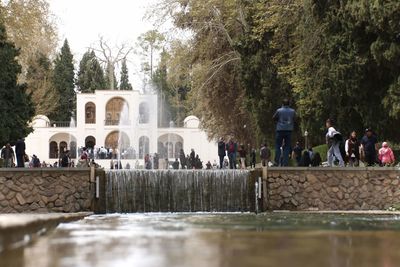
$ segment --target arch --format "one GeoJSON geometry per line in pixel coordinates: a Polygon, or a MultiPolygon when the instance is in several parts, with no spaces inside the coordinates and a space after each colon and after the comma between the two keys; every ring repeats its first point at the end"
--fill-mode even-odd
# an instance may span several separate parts
{"type": "Polygon", "coordinates": [[[64,155],[64,154],[66,151],[68,147],[68,146],[67,142],[63,141],[61,143],[60,141],[59,148],[59,152],[60,156],[64,155]]]}
{"type": "Polygon", "coordinates": [[[149,154],[149,149],[150,141],[148,137],[147,136],[143,136],[139,138],[139,158],[142,159],[143,159],[146,154],[149,154]]]}
{"type": "Polygon", "coordinates": [[[92,102],[87,102],[85,106],[85,123],[88,124],[95,124],[96,122],[96,105],[92,102]]]}
{"type": "Polygon", "coordinates": [[[143,102],[139,104],[139,122],[140,124],[144,124],[149,123],[150,117],[150,110],[149,106],[147,102],[143,102]]]}
{"type": "Polygon", "coordinates": [[[96,144],[96,138],[92,136],[87,136],[85,139],[85,147],[93,149],[96,144]]]}
{"type": "Polygon", "coordinates": [[[118,125],[120,120],[121,114],[124,108],[125,110],[126,108],[126,116],[128,116],[129,112],[129,108],[128,104],[126,100],[120,97],[114,97],[109,100],[106,105],[106,112],[105,125],[118,125]]]}
{"type": "Polygon", "coordinates": [[[157,153],[158,153],[160,158],[165,159],[167,156],[167,152],[166,148],[162,142],[158,142],[158,146],[157,153]]]}
{"type": "Polygon", "coordinates": [[[170,158],[179,158],[180,151],[184,146],[184,142],[183,138],[179,135],[174,133],[169,133],[171,134],[167,134],[161,135],[158,139],[158,143],[163,145],[163,149],[161,152],[159,148],[158,154],[159,153],[161,154],[163,151],[167,157],[170,158]]]}
{"type": "Polygon", "coordinates": [[[130,141],[128,135],[124,132],[116,131],[112,131],[114,132],[109,133],[106,138],[105,141],[105,148],[119,149],[123,150],[127,149],[130,145],[130,141]]]}
{"type": "Polygon", "coordinates": [[[69,148],[70,152],[70,158],[75,159],[76,159],[77,153],[77,143],[75,141],[71,141],[70,144],[69,148]]]}
{"type": "Polygon", "coordinates": [[[53,141],[52,140],[49,144],[49,158],[52,159],[57,159],[58,157],[58,146],[57,142],[53,141]]]}

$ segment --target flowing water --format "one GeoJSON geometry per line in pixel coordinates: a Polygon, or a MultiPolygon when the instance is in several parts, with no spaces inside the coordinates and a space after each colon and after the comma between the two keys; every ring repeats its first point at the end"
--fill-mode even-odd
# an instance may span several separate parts
{"type": "Polygon", "coordinates": [[[249,171],[211,170],[197,171],[179,170],[111,170],[107,172],[106,186],[107,208],[107,213],[154,212],[184,212],[207,211],[229,212],[240,211],[249,211],[254,201],[254,193],[253,186],[248,183],[249,171]]]}
{"type": "Polygon", "coordinates": [[[39,266],[44,267],[121,267],[125,266],[158,267],[184,267],[188,266],[199,267],[237,267],[270,266],[291,267],[296,266],[319,267],[323,266],[338,267],[392,267],[400,265],[400,217],[396,215],[375,216],[371,215],[314,214],[298,213],[270,213],[257,215],[248,213],[182,213],[178,214],[164,213],[145,213],[141,214],[92,216],[77,222],[60,225],[56,230],[25,247],[3,252],[0,256],[0,266],[17,267],[39,266]]]}

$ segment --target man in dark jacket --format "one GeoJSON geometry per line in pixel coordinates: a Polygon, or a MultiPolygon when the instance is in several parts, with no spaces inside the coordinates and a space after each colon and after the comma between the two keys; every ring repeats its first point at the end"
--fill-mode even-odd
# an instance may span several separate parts
{"type": "Polygon", "coordinates": [[[24,162],[25,149],[26,149],[24,140],[20,138],[20,139],[17,140],[15,147],[16,156],[17,160],[17,167],[24,167],[24,162]]]}
{"type": "Polygon", "coordinates": [[[223,138],[221,137],[218,143],[218,152],[219,160],[220,164],[219,165],[221,170],[223,167],[223,165],[224,159],[226,155],[226,145],[223,138]]]}
{"type": "Polygon", "coordinates": [[[295,110],[289,107],[289,100],[284,98],[282,107],[277,110],[272,118],[276,121],[276,133],[275,156],[275,164],[284,166],[288,166],[289,160],[289,155],[291,147],[291,135],[294,128],[294,120],[296,115],[295,110]],[[281,149],[283,145],[283,153],[282,162],[280,165],[281,149]]]}

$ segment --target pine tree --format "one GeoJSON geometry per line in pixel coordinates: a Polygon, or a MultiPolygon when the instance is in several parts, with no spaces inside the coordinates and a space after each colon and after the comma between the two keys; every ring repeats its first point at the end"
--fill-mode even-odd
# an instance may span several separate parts
{"type": "Polygon", "coordinates": [[[96,90],[101,90],[106,88],[106,83],[104,77],[104,73],[94,51],[87,51],[83,56],[80,63],[78,76],[77,81],[77,85],[79,89],[82,93],[92,93],[96,90]]]}
{"type": "Polygon", "coordinates": [[[133,90],[132,86],[129,82],[129,78],[128,71],[126,63],[126,59],[125,58],[122,62],[121,72],[120,85],[120,90],[133,90]]]}
{"type": "Polygon", "coordinates": [[[109,90],[118,90],[118,83],[115,74],[115,69],[113,65],[109,63],[108,63],[105,70],[105,80],[106,86],[107,86],[109,90]]]}
{"type": "Polygon", "coordinates": [[[0,105],[0,114],[4,115],[0,121],[0,146],[2,146],[8,142],[13,143],[19,138],[27,136],[32,130],[27,123],[32,117],[34,114],[34,108],[30,96],[26,94],[26,85],[21,85],[17,83],[18,76],[21,72],[21,68],[16,59],[19,53],[14,44],[8,41],[4,25],[0,23],[0,105]]]}
{"type": "Polygon", "coordinates": [[[74,72],[73,57],[67,40],[66,39],[60,53],[55,60],[55,64],[53,78],[52,80],[55,88],[60,98],[59,107],[54,113],[50,115],[50,119],[57,121],[69,121],[72,115],[74,117],[76,98],[76,94],[74,90],[74,72]]]}
{"type": "Polygon", "coordinates": [[[57,93],[51,80],[53,71],[51,62],[46,55],[39,51],[37,54],[30,58],[27,71],[26,77],[27,87],[28,85],[27,92],[32,96],[32,100],[35,106],[36,114],[46,115],[47,116],[53,112],[58,108],[59,100],[59,96],[57,93]]]}

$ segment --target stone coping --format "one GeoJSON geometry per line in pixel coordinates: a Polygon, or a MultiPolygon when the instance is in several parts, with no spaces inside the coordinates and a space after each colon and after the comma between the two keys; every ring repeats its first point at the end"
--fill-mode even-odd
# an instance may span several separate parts
{"type": "MultiPolygon", "coordinates": [[[[400,171],[400,168],[396,167],[268,167],[267,170],[270,171],[321,171],[400,171]]],[[[262,167],[258,169],[262,170],[262,167]]]]}
{"type": "MultiPolygon", "coordinates": [[[[279,210],[274,210],[269,213],[282,213],[303,214],[335,214],[356,215],[396,215],[396,216],[400,215],[400,211],[396,211],[376,210],[313,210],[299,211],[279,210]]],[[[268,212],[265,213],[268,214],[268,212]]]]}
{"type": "Polygon", "coordinates": [[[0,214],[0,252],[6,249],[13,249],[27,244],[39,236],[57,227],[61,223],[65,223],[82,219],[93,214],[90,212],[83,212],[79,213],[59,213],[37,214],[30,214],[26,213],[22,214],[0,214]]]}
{"type": "Polygon", "coordinates": [[[73,172],[79,172],[90,171],[90,168],[0,168],[0,172],[66,172],[64,171],[73,172]]]}

